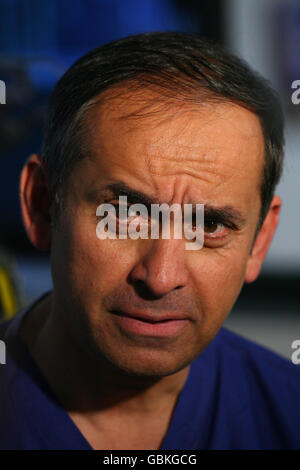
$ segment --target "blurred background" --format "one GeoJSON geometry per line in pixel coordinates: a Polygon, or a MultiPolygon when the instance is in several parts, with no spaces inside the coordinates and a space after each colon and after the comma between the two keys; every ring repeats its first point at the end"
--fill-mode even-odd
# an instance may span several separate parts
{"type": "Polygon", "coordinates": [[[18,185],[20,172],[25,159],[33,152],[40,152],[44,118],[49,96],[57,80],[76,59],[94,47],[131,34],[167,30],[195,33],[211,38],[225,45],[248,62],[252,67],[268,78],[280,94],[286,115],[286,158],[284,175],[277,192],[283,199],[281,221],[259,278],[255,283],[244,286],[240,297],[225,324],[229,328],[290,358],[292,353],[291,342],[300,338],[299,310],[300,306],[300,251],[299,247],[300,223],[299,211],[300,145],[300,105],[291,104],[292,82],[300,79],[300,0],[52,0],[0,0],[0,79],[6,83],[6,104],[0,104],[0,314],[5,319],[13,316],[18,309],[28,305],[38,296],[52,287],[48,254],[36,252],[31,246],[23,229],[19,205],[18,185]]]}

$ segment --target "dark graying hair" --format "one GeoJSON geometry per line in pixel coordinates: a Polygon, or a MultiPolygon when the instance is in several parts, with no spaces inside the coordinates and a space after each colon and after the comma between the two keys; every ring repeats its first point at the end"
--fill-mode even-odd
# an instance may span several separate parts
{"type": "Polygon", "coordinates": [[[277,184],[282,172],[284,149],[284,123],[282,109],[277,95],[265,79],[250,69],[246,63],[218,45],[197,36],[174,32],[160,32],[143,34],[127,37],[100,47],[93,50],[78,60],[62,77],[57,84],[51,97],[45,130],[42,153],[42,158],[45,168],[52,200],[56,209],[55,214],[59,213],[64,190],[69,175],[76,162],[86,156],[84,133],[84,118],[90,102],[104,91],[118,84],[133,80],[142,86],[154,85],[159,87],[163,94],[167,92],[171,96],[201,104],[205,100],[229,101],[238,104],[255,113],[260,120],[265,142],[265,158],[263,175],[261,185],[261,211],[258,227],[259,229],[267,213],[277,184]]]}

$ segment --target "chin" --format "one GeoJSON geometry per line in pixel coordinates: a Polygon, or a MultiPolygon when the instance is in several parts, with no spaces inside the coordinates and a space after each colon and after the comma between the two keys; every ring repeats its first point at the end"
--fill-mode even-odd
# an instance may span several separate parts
{"type": "Polygon", "coordinates": [[[190,358],[184,357],[178,358],[174,353],[156,350],[157,351],[146,351],[136,352],[133,354],[128,354],[125,358],[125,355],[120,356],[110,355],[106,357],[110,363],[120,371],[122,371],[127,375],[143,377],[160,378],[177,373],[191,363],[195,357],[190,358]]]}

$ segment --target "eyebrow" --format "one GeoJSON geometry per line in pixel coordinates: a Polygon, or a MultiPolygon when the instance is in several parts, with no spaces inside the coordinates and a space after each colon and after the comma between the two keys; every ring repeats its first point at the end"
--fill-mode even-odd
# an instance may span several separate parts
{"type": "Polygon", "coordinates": [[[151,208],[151,204],[159,204],[158,199],[150,197],[138,191],[134,190],[122,182],[116,182],[107,185],[103,188],[90,191],[89,195],[89,199],[93,200],[100,197],[105,198],[105,202],[113,198],[117,198],[120,196],[126,196],[131,204],[144,204],[147,208],[149,212],[151,208]]]}
{"type": "MultiPolygon", "coordinates": [[[[89,194],[93,200],[97,197],[102,196],[107,201],[114,197],[117,198],[120,196],[126,196],[131,204],[145,204],[149,213],[151,210],[151,204],[160,204],[160,201],[156,198],[152,198],[138,191],[134,190],[122,182],[116,182],[107,185],[101,189],[92,190],[89,194]]],[[[234,230],[240,230],[245,224],[247,219],[242,215],[240,211],[232,206],[228,205],[216,207],[216,206],[209,204],[204,204],[204,217],[208,220],[223,224],[228,227],[234,230]]],[[[194,202],[193,206],[195,206],[194,202]]]]}

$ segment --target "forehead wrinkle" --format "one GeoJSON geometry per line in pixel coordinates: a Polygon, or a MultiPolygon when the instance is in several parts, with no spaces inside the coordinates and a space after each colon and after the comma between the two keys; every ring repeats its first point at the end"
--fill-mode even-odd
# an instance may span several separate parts
{"type": "MultiPolygon", "coordinates": [[[[224,176],[223,172],[226,161],[222,162],[224,163],[221,168],[218,166],[218,162],[212,157],[207,157],[206,153],[202,158],[198,155],[193,158],[188,158],[180,156],[179,159],[173,156],[163,155],[155,155],[147,158],[147,167],[150,174],[159,176],[179,174],[186,174],[203,179],[205,179],[205,174],[214,176],[224,180],[224,176]],[[221,170],[222,174],[219,174],[221,170]]],[[[229,170],[231,175],[233,172],[229,170]]],[[[231,166],[236,169],[234,165],[231,166]]]]}
{"type": "MultiPolygon", "coordinates": [[[[150,124],[147,128],[148,138],[146,142],[137,144],[141,147],[141,155],[146,163],[146,169],[154,187],[158,190],[158,183],[154,176],[180,175],[185,174],[199,180],[199,178],[209,183],[213,174],[222,183],[225,175],[220,173],[227,167],[226,173],[228,173],[226,180],[235,177],[237,172],[242,176],[243,168],[237,168],[238,156],[231,158],[228,152],[231,145],[227,144],[223,151],[227,153],[227,158],[222,158],[222,149],[216,149],[214,145],[206,143],[205,147],[201,146],[201,151],[197,152],[199,145],[194,144],[193,135],[197,134],[197,129],[190,122],[191,118],[176,123],[176,118],[181,117],[183,113],[190,113],[192,108],[188,102],[187,106],[180,104],[179,113],[171,113],[175,108],[168,107],[166,102],[162,103],[161,96],[160,101],[156,103],[160,109],[164,109],[164,113],[158,112],[155,116],[145,115],[132,120],[132,126],[126,118],[122,126],[122,119],[117,119],[125,136],[127,132],[134,134],[137,127],[141,127],[145,124],[144,120],[149,118],[150,124]],[[171,132],[167,126],[164,136],[155,132],[157,127],[163,122],[168,121],[172,119],[171,132]],[[191,142],[187,144],[180,142],[182,136],[186,138],[186,129],[191,142]],[[173,154],[166,152],[170,146],[173,154]],[[175,168],[170,167],[171,163],[175,164],[175,168]],[[174,139],[178,141],[174,147],[174,139]],[[176,168],[180,162],[180,169],[176,168]]],[[[233,110],[220,104],[212,109],[212,113],[218,111],[215,115],[208,113],[205,120],[203,114],[198,112],[203,105],[198,103],[196,111],[201,120],[200,133],[208,126],[212,127],[216,120],[221,117],[226,123],[226,118],[233,110]]],[[[237,134],[236,138],[240,141],[241,131],[245,130],[243,138],[251,139],[257,135],[256,127],[252,124],[250,133],[234,121],[237,134]]],[[[114,127],[112,120],[111,100],[105,100],[106,106],[104,117],[104,126],[109,120],[114,127]]],[[[144,100],[140,94],[138,105],[144,104],[145,108],[155,109],[155,105],[151,101],[148,95],[144,100]]],[[[126,103],[123,95],[118,106],[113,111],[115,120],[127,103],[126,103]]],[[[224,130],[220,124],[213,131],[217,134],[222,134],[224,130]]],[[[234,139],[235,133],[230,133],[227,139],[234,139]]],[[[132,93],[132,98],[136,98],[136,93],[132,93]]],[[[110,151],[110,161],[114,157],[110,151]]],[[[101,142],[101,136],[96,140],[101,142]]],[[[233,103],[226,103],[232,107],[233,103]]],[[[246,157],[241,154],[241,159],[246,157]]],[[[192,119],[195,124],[196,120],[192,119]]]]}
{"type": "MultiPolygon", "coordinates": [[[[157,178],[158,177],[164,178],[169,177],[177,177],[179,178],[183,176],[187,176],[196,180],[195,183],[199,183],[200,180],[203,183],[209,184],[214,183],[214,189],[220,185],[224,183],[223,178],[217,174],[215,175],[219,178],[215,179],[214,180],[212,172],[207,172],[209,171],[199,173],[199,171],[194,171],[185,167],[178,169],[171,169],[168,167],[164,170],[159,171],[155,171],[150,167],[149,171],[149,175],[151,179],[153,185],[159,194],[161,184],[157,178]]],[[[173,189],[174,194],[176,183],[175,185],[175,181],[172,185],[173,189]]],[[[185,185],[186,187],[190,186],[190,183],[185,185]]]]}
{"type": "MultiPolygon", "coordinates": [[[[148,169],[151,173],[160,174],[160,172],[173,167],[177,168],[179,163],[181,169],[192,170],[193,173],[198,170],[213,173],[217,176],[222,171],[222,179],[224,176],[223,171],[226,170],[227,176],[233,176],[238,172],[242,177],[245,166],[241,167],[240,168],[236,161],[244,158],[243,152],[233,157],[235,158],[228,158],[228,150],[225,148],[223,153],[222,150],[207,146],[199,150],[199,146],[195,146],[191,147],[188,145],[185,146],[181,145],[175,149],[171,155],[170,155],[162,149],[160,153],[160,146],[155,146],[153,145],[149,148],[145,147],[145,153],[147,152],[148,169]]],[[[258,158],[262,157],[258,154],[258,158]]]]}
{"type": "MultiPolygon", "coordinates": [[[[217,141],[213,144],[207,143],[204,134],[204,142],[200,145],[194,142],[192,135],[188,144],[181,142],[180,135],[184,134],[182,128],[180,132],[173,132],[171,138],[165,136],[159,136],[155,139],[151,138],[151,143],[145,143],[145,149],[149,154],[153,154],[153,158],[158,162],[163,159],[176,162],[185,160],[189,164],[193,164],[193,161],[201,165],[204,159],[213,163],[226,163],[229,167],[232,163],[232,169],[236,166],[236,159],[240,158],[243,154],[232,154],[232,148],[236,148],[233,142],[237,140],[239,145],[240,141],[239,135],[229,135],[227,141],[223,142],[223,148],[220,149],[217,141]],[[167,151],[170,146],[172,149],[172,154],[169,156],[167,151]],[[176,146],[173,145],[176,138],[176,146]]],[[[257,156],[257,160],[261,159],[260,146],[258,142],[253,149],[253,157],[257,156]]],[[[243,139],[251,140],[257,135],[252,132],[251,135],[244,136],[243,139]]],[[[214,130],[215,135],[219,133],[223,134],[224,130],[219,128],[214,130]]],[[[244,145],[248,145],[246,141],[244,145]]]]}
{"type": "MultiPolygon", "coordinates": [[[[216,198],[224,189],[225,186],[230,186],[232,180],[236,181],[249,180],[249,174],[243,174],[243,169],[236,168],[236,166],[228,164],[228,169],[226,172],[226,178],[223,170],[220,175],[220,169],[209,163],[211,162],[202,162],[201,169],[182,166],[171,167],[166,162],[164,167],[153,167],[153,160],[148,159],[148,174],[149,174],[153,185],[156,189],[157,194],[160,194],[162,184],[166,184],[158,179],[160,178],[175,177],[181,178],[183,175],[193,179],[195,183],[187,182],[184,185],[188,191],[193,184],[196,191],[199,184],[204,184],[213,189],[213,193],[216,198]]],[[[260,186],[260,182],[253,174],[253,178],[255,177],[255,186],[257,186],[257,194],[259,194],[260,186]]],[[[172,189],[174,195],[177,182],[173,181],[170,185],[170,190],[172,189]]],[[[167,159],[161,159],[166,161],[167,159]]]]}

